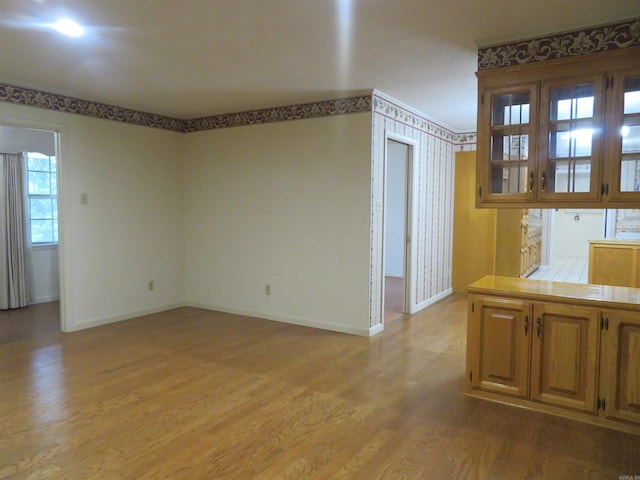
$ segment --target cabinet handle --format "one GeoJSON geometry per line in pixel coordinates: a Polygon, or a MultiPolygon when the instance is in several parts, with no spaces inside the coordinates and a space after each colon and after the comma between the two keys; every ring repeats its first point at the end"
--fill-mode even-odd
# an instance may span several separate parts
{"type": "Polygon", "coordinates": [[[541,191],[545,192],[546,182],[546,175],[544,171],[543,170],[541,177],[541,191]]]}
{"type": "Polygon", "coordinates": [[[525,336],[528,336],[529,324],[529,320],[528,316],[525,316],[524,319],[524,328],[525,336]]]}
{"type": "Polygon", "coordinates": [[[532,172],[530,173],[529,186],[529,190],[530,192],[533,191],[534,185],[534,172],[532,172]]]}
{"type": "Polygon", "coordinates": [[[538,317],[536,322],[537,326],[537,337],[540,338],[541,334],[542,322],[541,317],[538,317]]]}

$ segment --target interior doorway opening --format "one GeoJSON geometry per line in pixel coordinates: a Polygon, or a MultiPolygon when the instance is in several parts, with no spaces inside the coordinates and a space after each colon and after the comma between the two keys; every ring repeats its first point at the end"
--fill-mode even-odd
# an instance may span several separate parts
{"type": "MultiPolygon", "coordinates": [[[[28,305],[22,309],[13,308],[0,311],[3,320],[0,333],[0,340],[22,339],[62,330],[62,316],[60,304],[61,294],[61,260],[58,237],[58,220],[59,216],[58,195],[59,175],[58,171],[59,157],[59,145],[58,132],[31,126],[0,124],[0,152],[10,154],[23,153],[24,157],[25,204],[27,212],[22,223],[26,223],[25,267],[29,288],[28,305]]],[[[1,253],[7,255],[7,250],[1,253]]]]}
{"type": "Polygon", "coordinates": [[[412,207],[413,159],[415,144],[412,140],[395,135],[387,134],[385,159],[384,222],[384,298],[384,322],[400,318],[411,311],[411,270],[412,207]]]}

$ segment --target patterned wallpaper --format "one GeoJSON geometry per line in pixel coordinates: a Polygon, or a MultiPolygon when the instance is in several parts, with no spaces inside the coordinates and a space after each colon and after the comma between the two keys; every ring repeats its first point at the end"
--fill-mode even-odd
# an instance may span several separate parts
{"type": "Polygon", "coordinates": [[[515,65],[519,65],[560,58],[601,52],[635,46],[640,46],[640,19],[633,19],[622,23],[585,29],[496,46],[482,48],[478,49],[478,70],[484,70],[515,65]]]}
{"type": "Polygon", "coordinates": [[[383,322],[382,300],[383,284],[383,268],[382,261],[384,214],[382,206],[384,201],[384,155],[387,131],[417,141],[416,163],[413,167],[416,189],[413,193],[416,200],[417,210],[414,214],[415,235],[413,239],[415,254],[415,281],[413,295],[414,301],[412,307],[418,310],[451,291],[452,260],[454,165],[455,151],[463,137],[469,149],[476,134],[456,134],[378,92],[374,92],[373,100],[371,189],[372,193],[370,252],[370,327],[375,327],[383,322]]]}

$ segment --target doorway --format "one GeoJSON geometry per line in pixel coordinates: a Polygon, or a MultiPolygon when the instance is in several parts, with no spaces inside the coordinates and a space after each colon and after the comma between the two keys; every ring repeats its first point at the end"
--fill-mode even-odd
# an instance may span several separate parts
{"type": "Polygon", "coordinates": [[[58,132],[35,127],[0,124],[0,152],[11,153],[25,152],[26,199],[28,213],[25,218],[28,223],[27,236],[31,244],[27,248],[26,261],[30,290],[30,303],[26,308],[0,311],[0,317],[3,321],[0,327],[0,340],[8,341],[39,336],[55,331],[60,332],[62,327],[60,302],[61,292],[60,279],[61,263],[58,238],[58,165],[58,132]]]}
{"type": "Polygon", "coordinates": [[[384,292],[384,322],[400,318],[411,311],[411,265],[412,211],[413,171],[415,144],[413,140],[388,133],[386,138],[385,153],[384,227],[384,280],[383,284],[384,292]]]}

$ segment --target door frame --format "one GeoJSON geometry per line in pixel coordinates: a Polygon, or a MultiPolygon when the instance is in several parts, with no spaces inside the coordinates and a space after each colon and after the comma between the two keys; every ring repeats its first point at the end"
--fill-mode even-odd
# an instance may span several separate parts
{"type": "Polygon", "coordinates": [[[56,171],[58,206],[58,266],[59,296],[60,330],[63,332],[71,331],[70,323],[67,317],[68,300],[67,296],[65,268],[65,233],[66,213],[67,209],[65,204],[67,187],[63,179],[63,173],[67,168],[66,162],[62,160],[63,143],[66,141],[66,133],[63,125],[31,120],[21,119],[14,117],[0,116],[0,125],[16,128],[39,130],[50,132],[54,135],[55,149],[57,166],[56,171]]]}
{"type": "Polygon", "coordinates": [[[411,138],[389,131],[385,131],[384,158],[383,219],[382,223],[383,229],[382,236],[383,240],[382,257],[382,302],[383,310],[382,320],[384,324],[384,310],[386,267],[384,240],[386,235],[387,181],[388,153],[388,141],[393,141],[408,146],[407,165],[405,183],[406,188],[405,203],[405,218],[403,276],[403,313],[415,314],[415,292],[413,287],[415,283],[415,268],[414,259],[416,258],[414,237],[415,239],[415,213],[417,209],[414,191],[416,190],[414,173],[417,159],[418,142],[411,138]]]}

